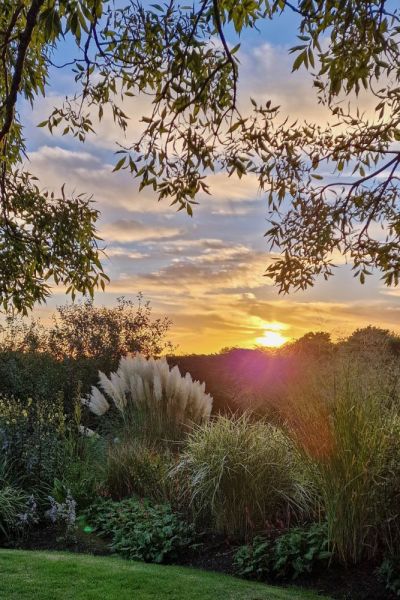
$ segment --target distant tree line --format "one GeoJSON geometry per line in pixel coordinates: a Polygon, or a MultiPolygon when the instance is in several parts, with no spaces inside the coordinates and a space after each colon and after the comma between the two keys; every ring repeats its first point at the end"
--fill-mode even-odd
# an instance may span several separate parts
{"type": "MultiPolygon", "coordinates": [[[[333,363],[338,356],[344,359],[355,355],[368,366],[369,361],[398,364],[400,353],[400,336],[388,330],[370,326],[355,331],[347,338],[334,342],[328,332],[310,332],[278,349],[256,348],[252,349],[224,348],[219,353],[196,355],[176,355],[168,336],[172,322],[167,317],[153,318],[150,303],[139,294],[135,303],[120,297],[114,307],[96,307],[91,300],[71,305],[60,306],[50,324],[46,326],[37,320],[8,319],[0,331],[0,394],[11,395],[23,399],[41,397],[50,400],[62,392],[66,411],[72,407],[77,394],[85,394],[98,382],[98,370],[108,373],[116,369],[120,357],[129,353],[141,352],[149,356],[167,354],[170,365],[177,364],[184,375],[188,371],[194,379],[206,382],[206,390],[214,397],[214,412],[228,412],[240,410],[249,406],[258,409],[278,401],[285,387],[296,378],[305,376],[307,372],[333,363]]],[[[393,377],[397,371],[393,368],[393,377]]]]}
{"type": "Polygon", "coordinates": [[[27,322],[19,318],[8,318],[0,331],[0,393],[25,399],[37,397],[44,397],[49,400],[61,391],[64,396],[66,409],[72,407],[75,395],[89,392],[91,386],[97,383],[99,370],[107,372],[116,370],[120,357],[129,353],[141,352],[149,356],[157,356],[172,349],[172,345],[166,338],[172,322],[167,317],[153,318],[151,304],[139,293],[135,302],[120,297],[114,307],[96,307],[91,300],[76,304],[59,306],[50,324],[46,326],[34,318],[27,322]]]}

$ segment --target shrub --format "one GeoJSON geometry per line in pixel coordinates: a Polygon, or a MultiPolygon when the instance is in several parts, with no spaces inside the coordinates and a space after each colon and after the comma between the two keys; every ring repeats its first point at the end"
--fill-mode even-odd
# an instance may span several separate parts
{"type": "MultiPolygon", "coordinates": [[[[205,385],[193,380],[188,373],[183,378],[176,366],[171,371],[165,358],[156,360],[139,355],[121,358],[118,370],[108,378],[104,373],[100,373],[100,383],[103,390],[112,401],[119,414],[122,427],[122,436],[140,436],[150,443],[160,443],[161,440],[174,442],[181,439],[194,424],[201,424],[209,419],[213,400],[205,391],[205,385]]],[[[93,387],[90,397],[83,401],[94,413],[100,416],[109,411],[110,403],[98,388],[93,387]]]]}
{"type": "Polygon", "coordinates": [[[171,465],[171,457],[166,450],[162,454],[155,448],[149,447],[139,441],[117,441],[109,444],[107,455],[105,484],[109,493],[114,497],[119,499],[129,496],[136,495],[143,498],[145,497],[155,501],[163,501],[167,498],[168,478],[168,472],[171,465]]]}
{"type": "Polygon", "coordinates": [[[210,423],[196,429],[189,437],[177,469],[187,473],[190,502],[198,512],[211,517],[217,530],[229,534],[243,534],[265,528],[279,517],[287,516],[289,508],[299,508],[305,506],[308,498],[307,490],[301,481],[301,475],[298,469],[297,459],[293,446],[287,437],[279,429],[260,421],[253,422],[247,413],[237,418],[220,417],[210,423]]]}
{"type": "Polygon", "coordinates": [[[79,384],[86,394],[98,379],[98,371],[110,372],[116,369],[120,357],[131,352],[141,352],[147,355],[159,355],[166,350],[171,350],[172,346],[167,337],[171,323],[167,317],[153,318],[150,303],[139,293],[135,302],[118,297],[116,307],[96,307],[91,300],[58,307],[51,326],[45,327],[36,319],[27,320],[17,317],[6,318],[5,326],[0,325],[0,395],[15,397],[25,402],[30,398],[42,400],[51,403],[58,392],[63,392],[66,412],[73,411],[74,399],[79,384]]]}
{"type": "MultiPolygon", "coordinates": [[[[143,299],[143,295],[139,292],[135,302],[121,297],[116,299],[116,307],[96,307],[92,299],[58,306],[51,326],[47,327],[43,326],[40,320],[32,319],[28,321],[20,317],[7,317],[5,325],[0,325],[0,354],[11,352],[23,354],[30,354],[39,360],[42,355],[46,358],[54,357],[59,360],[68,359],[94,358],[116,366],[121,355],[125,355],[131,352],[142,352],[147,355],[160,355],[163,351],[172,349],[172,344],[165,339],[172,322],[166,317],[153,319],[150,302],[143,299]]],[[[38,370],[37,375],[41,378],[38,370]]]]}
{"type": "Polygon", "coordinates": [[[17,399],[0,397],[0,448],[3,453],[3,457],[8,463],[8,479],[27,492],[34,495],[40,505],[46,504],[48,495],[53,493],[55,483],[67,493],[71,492],[81,509],[93,500],[93,496],[101,486],[102,474],[104,467],[104,441],[97,437],[89,438],[78,433],[81,405],[80,400],[75,403],[76,412],[73,419],[67,419],[63,412],[62,396],[58,396],[50,403],[42,399],[30,400],[26,403],[17,399]]]}
{"type": "Polygon", "coordinates": [[[194,535],[193,527],[184,521],[179,514],[173,512],[168,504],[158,505],[146,501],[131,498],[118,502],[107,500],[102,500],[90,508],[86,515],[87,521],[93,526],[99,534],[111,537],[111,547],[113,551],[127,558],[149,562],[160,563],[172,561],[193,545],[194,535]]]}
{"type": "Polygon", "coordinates": [[[29,399],[36,398],[40,398],[44,401],[50,404],[59,391],[64,390],[66,377],[64,366],[56,361],[50,354],[37,352],[27,352],[7,350],[0,352],[0,394],[7,397],[13,396],[26,403],[29,399]]]}
{"type": "Polygon", "coordinates": [[[141,352],[147,355],[159,355],[164,351],[173,347],[166,338],[172,322],[166,317],[153,319],[150,302],[144,300],[140,292],[137,296],[136,303],[123,297],[117,298],[116,306],[110,307],[97,307],[90,298],[81,303],[68,304],[57,307],[57,314],[54,319],[52,327],[47,330],[46,334],[45,348],[59,358],[84,358],[93,357],[103,361],[103,364],[117,364],[120,356],[135,352],[141,352]]]}
{"type": "Polygon", "coordinates": [[[63,449],[61,439],[65,431],[65,419],[63,411],[62,396],[56,396],[51,403],[37,399],[26,402],[10,397],[0,397],[0,445],[14,477],[23,478],[23,484],[25,488],[51,485],[62,463],[63,455],[63,449]]]}

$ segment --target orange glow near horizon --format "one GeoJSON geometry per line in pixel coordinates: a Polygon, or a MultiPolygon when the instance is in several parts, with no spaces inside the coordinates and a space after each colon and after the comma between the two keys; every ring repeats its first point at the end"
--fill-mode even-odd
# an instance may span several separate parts
{"type": "Polygon", "coordinates": [[[284,336],[278,331],[273,331],[267,329],[262,336],[256,338],[256,342],[260,345],[272,348],[276,348],[280,347],[290,339],[288,337],[284,336]]]}

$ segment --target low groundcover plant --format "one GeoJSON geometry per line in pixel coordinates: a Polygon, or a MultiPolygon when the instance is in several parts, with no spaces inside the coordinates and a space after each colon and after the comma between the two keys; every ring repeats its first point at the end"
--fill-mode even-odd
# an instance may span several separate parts
{"type": "Polygon", "coordinates": [[[178,513],[174,513],[168,504],[154,504],[147,500],[142,501],[136,498],[130,498],[117,502],[110,500],[102,500],[93,505],[86,515],[87,522],[97,530],[98,534],[111,538],[111,549],[116,553],[130,559],[158,563],[170,562],[179,558],[182,553],[194,544],[194,530],[192,525],[187,523],[178,513]]]}

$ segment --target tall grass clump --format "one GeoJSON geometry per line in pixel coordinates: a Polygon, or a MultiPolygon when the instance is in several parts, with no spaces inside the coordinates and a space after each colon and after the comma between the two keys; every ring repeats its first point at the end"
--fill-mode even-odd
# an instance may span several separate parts
{"type": "Polygon", "coordinates": [[[129,440],[121,441],[117,440],[109,444],[106,461],[106,472],[105,485],[108,492],[113,498],[120,499],[134,495],[143,498],[147,498],[157,502],[164,501],[168,498],[169,479],[168,475],[172,462],[172,457],[166,449],[161,452],[155,447],[151,447],[137,440],[129,440]]]}
{"type": "Polygon", "coordinates": [[[92,387],[92,391],[88,398],[83,401],[94,414],[101,416],[109,411],[111,400],[121,436],[134,436],[146,440],[150,445],[165,440],[174,442],[181,440],[194,425],[199,425],[207,421],[211,415],[212,397],[205,392],[205,385],[193,380],[188,372],[184,378],[177,367],[170,369],[166,359],[146,359],[141,353],[133,357],[129,356],[121,358],[118,369],[108,377],[103,373],[99,372],[100,386],[105,394],[96,387],[92,387]]]}
{"type": "Polygon", "coordinates": [[[18,518],[18,514],[23,512],[27,501],[27,496],[11,477],[11,471],[3,453],[0,457],[0,538],[9,534],[13,528],[15,529],[18,518]]]}
{"type": "Polygon", "coordinates": [[[17,525],[19,514],[23,512],[26,506],[27,500],[27,495],[22,490],[11,485],[5,485],[4,487],[0,487],[0,536],[6,536],[15,530],[17,525]]]}
{"type": "Polygon", "coordinates": [[[358,563],[361,559],[374,556],[382,545],[396,545],[398,541],[398,517],[395,505],[399,498],[400,455],[397,409],[392,400],[383,393],[386,388],[382,379],[384,373],[375,370],[375,377],[371,377],[375,367],[371,363],[368,378],[364,378],[359,365],[353,356],[352,360],[338,361],[329,375],[325,374],[307,386],[298,387],[287,407],[286,420],[291,435],[302,452],[309,475],[320,495],[321,509],[327,519],[329,539],[339,559],[345,563],[358,563]]]}
{"type": "Polygon", "coordinates": [[[241,416],[229,418],[221,416],[197,429],[189,436],[183,453],[176,469],[186,474],[187,490],[191,505],[198,514],[205,516],[209,523],[210,515],[217,531],[227,534],[243,536],[255,531],[268,528],[279,520],[287,519],[292,509],[305,506],[308,492],[302,483],[299,474],[295,452],[292,444],[282,431],[264,422],[252,420],[248,413],[241,416]]]}

